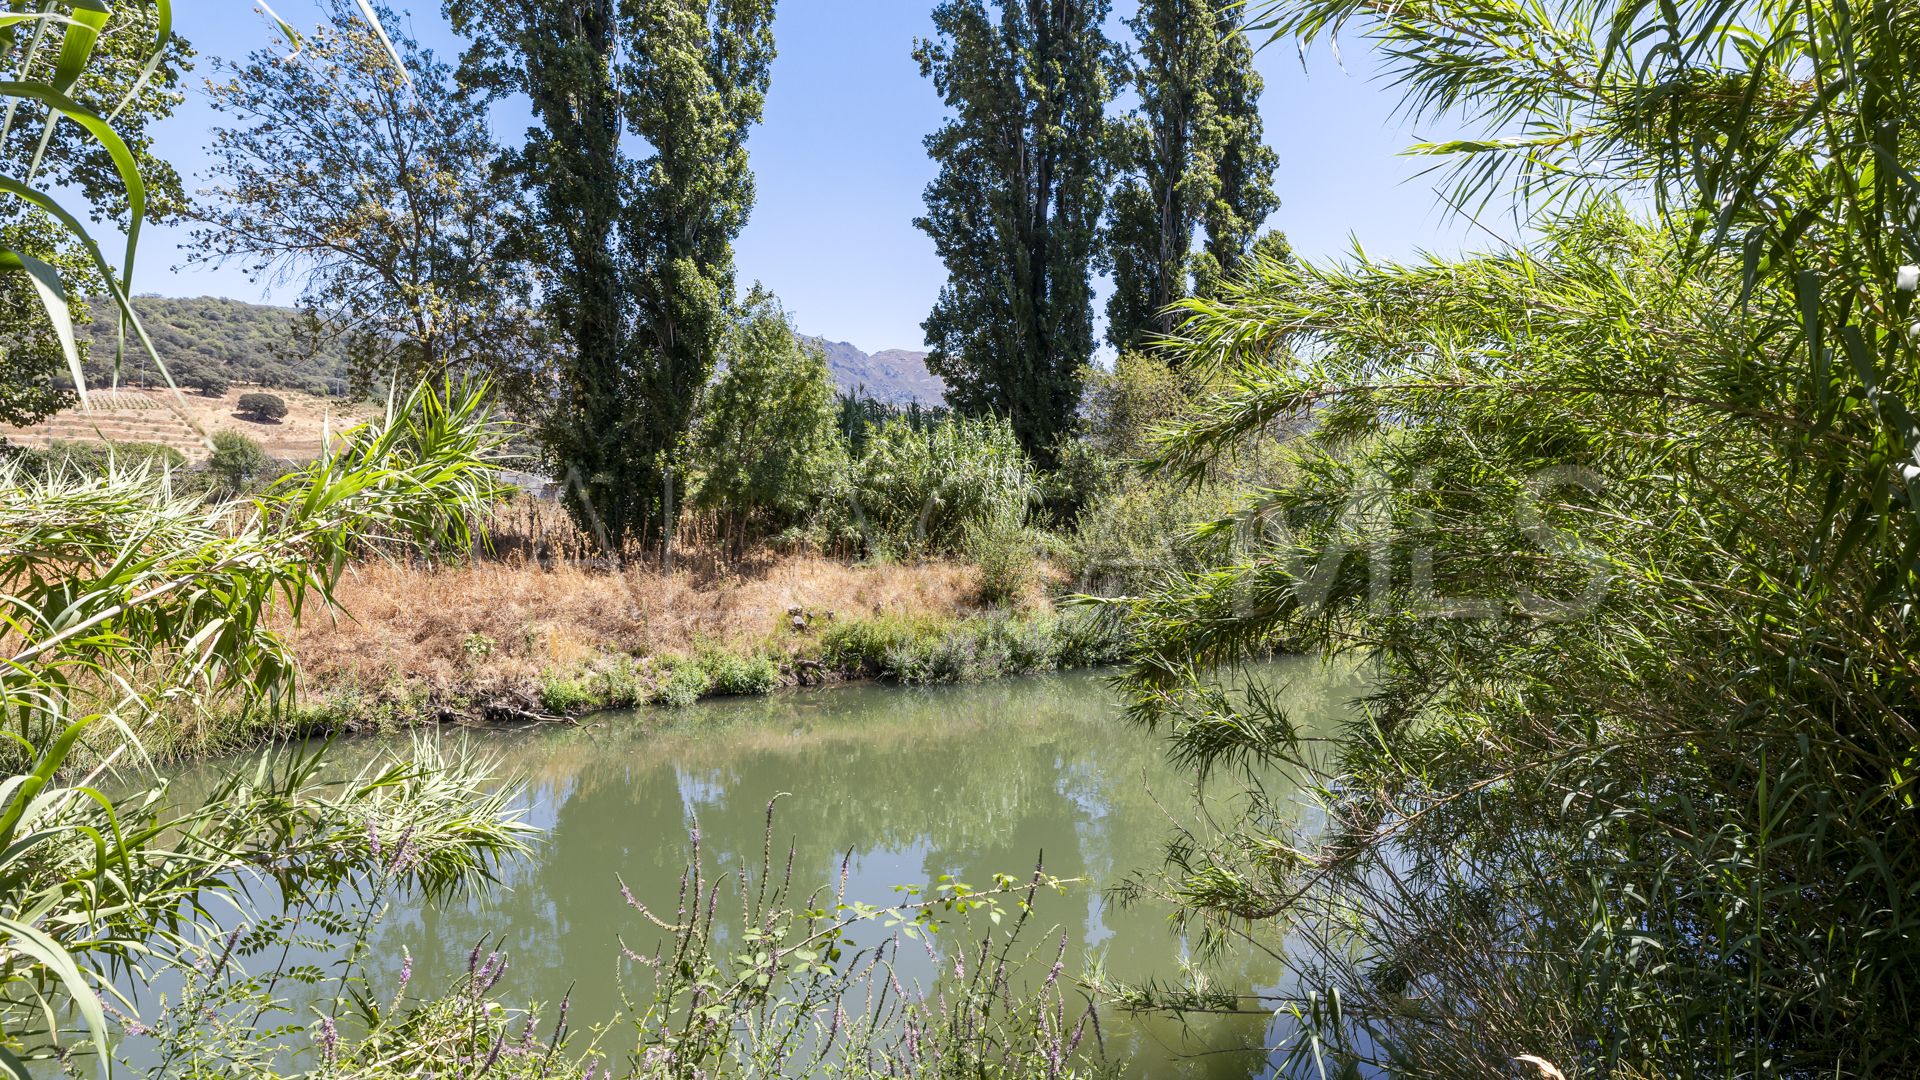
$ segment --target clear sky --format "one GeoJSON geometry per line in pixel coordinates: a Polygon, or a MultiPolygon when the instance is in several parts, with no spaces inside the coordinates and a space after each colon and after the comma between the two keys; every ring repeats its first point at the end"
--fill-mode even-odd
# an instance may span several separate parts
{"type": "MultiPolygon", "coordinates": [[[[920,141],[942,121],[943,109],[910,55],[914,37],[928,33],[933,0],[780,0],[776,26],[779,51],[764,123],[750,138],[759,201],[735,251],[742,286],[759,279],[783,299],[802,330],[872,350],[923,347],[920,326],[945,278],[929,240],[911,225],[933,170],[920,141]]],[[[1371,255],[1389,257],[1484,246],[1438,204],[1421,162],[1399,155],[1417,133],[1394,117],[1396,98],[1375,80],[1371,58],[1354,42],[1346,46],[1343,69],[1324,48],[1309,54],[1305,71],[1291,42],[1264,48],[1257,61],[1267,83],[1263,109],[1268,140],[1278,152],[1281,208],[1269,224],[1287,231],[1297,251],[1310,258],[1341,257],[1357,240],[1371,255]]],[[[195,187],[201,186],[211,114],[198,92],[215,56],[238,58],[277,39],[269,23],[242,0],[195,0],[175,7],[178,30],[202,54],[189,101],[160,129],[158,143],[195,187]]],[[[175,226],[144,234],[135,290],[181,296],[212,295],[291,304],[296,289],[265,290],[233,268],[188,267],[189,231],[175,226]]],[[[399,3],[415,37],[451,58],[461,46],[442,21],[438,2],[399,3]]],[[[310,27],[320,18],[312,0],[275,0],[274,9],[295,26],[310,27]]],[[[496,137],[517,142],[527,121],[509,109],[495,115],[496,137]]],[[[1115,21],[1130,14],[1136,0],[1117,0],[1115,21]]]]}

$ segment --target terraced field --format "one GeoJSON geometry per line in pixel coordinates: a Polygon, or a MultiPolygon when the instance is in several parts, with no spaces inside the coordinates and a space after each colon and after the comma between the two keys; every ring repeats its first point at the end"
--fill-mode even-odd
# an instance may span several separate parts
{"type": "Polygon", "coordinates": [[[280,422],[262,422],[242,417],[237,412],[239,396],[255,388],[236,388],[223,397],[208,397],[193,393],[175,396],[171,391],[147,390],[98,391],[90,395],[91,410],[74,407],[27,429],[0,425],[0,437],[20,446],[44,447],[55,441],[150,443],[173,447],[197,463],[207,456],[212,435],[223,430],[237,430],[260,442],[273,457],[300,461],[318,456],[327,431],[337,432],[366,416],[373,407],[293,392],[275,391],[286,401],[290,414],[280,422]]]}

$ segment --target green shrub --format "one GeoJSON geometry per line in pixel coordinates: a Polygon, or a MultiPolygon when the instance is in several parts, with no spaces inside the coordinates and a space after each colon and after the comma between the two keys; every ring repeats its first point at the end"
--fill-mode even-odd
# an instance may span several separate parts
{"type": "Polygon", "coordinates": [[[542,708],[550,714],[567,715],[589,710],[600,704],[600,700],[585,680],[555,677],[544,680],[538,692],[542,708]]]}
{"type": "Polygon", "coordinates": [[[1026,617],[1002,617],[973,619],[946,626],[911,627],[894,624],[892,633],[869,634],[862,644],[878,650],[868,661],[867,671],[877,676],[911,684],[956,683],[1054,670],[1058,666],[1054,635],[1058,620],[1049,614],[1026,617]]]}
{"type": "Polygon", "coordinates": [[[868,432],[865,454],[854,464],[847,512],[869,555],[956,554],[964,548],[967,526],[1003,515],[1023,523],[1039,492],[1034,469],[1004,420],[951,417],[917,427],[903,418],[890,419],[868,432]]]}
{"type": "Polygon", "coordinates": [[[234,431],[220,431],[213,436],[214,447],[206,467],[213,477],[216,490],[226,494],[240,494],[253,489],[273,468],[273,461],[265,452],[259,443],[242,433],[234,431]]]}
{"type": "Polygon", "coordinates": [[[681,662],[673,665],[665,677],[654,690],[651,699],[654,704],[672,708],[683,708],[691,706],[712,692],[714,683],[705,666],[697,662],[681,662]]]}
{"type": "Polygon", "coordinates": [[[771,659],[763,656],[740,656],[724,652],[714,651],[702,655],[699,661],[711,684],[710,694],[719,695],[763,695],[769,693],[779,685],[779,668],[771,659]]]}
{"type": "Polygon", "coordinates": [[[939,635],[941,624],[932,619],[883,616],[832,623],[820,636],[821,660],[830,669],[854,675],[874,677],[888,674],[893,670],[889,655],[914,641],[939,635]]]}
{"type": "Polygon", "coordinates": [[[980,520],[968,522],[964,529],[963,550],[967,559],[975,565],[980,597],[988,603],[999,603],[1020,598],[1039,578],[1040,563],[1037,556],[1038,534],[1023,523],[1024,513],[1004,504],[995,507],[980,520]]]}
{"type": "Polygon", "coordinates": [[[160,444],[129,442],[79,442],[60,440],[43,449],[22,449],[17,452],[22,465],[33,474],[42,477],[58,474],[100,476],[105,474],[111,462],[125,468],[147,467],[157,470],[170,470],[185,467],[188,459],[179,450],[160,444]]]}

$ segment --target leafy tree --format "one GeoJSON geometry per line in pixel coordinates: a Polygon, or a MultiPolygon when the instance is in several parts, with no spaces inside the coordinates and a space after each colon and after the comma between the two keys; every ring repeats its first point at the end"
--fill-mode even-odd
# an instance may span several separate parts
{"type": "MultiPolygon", "coordinates": [[[[40,298],[24,271],[0,276],[0,423],[28,427],[74,403],[67,359],[40,298]]],[[[14,214],[13,220],[0,225],[0,242],[6,249],[56,267],[65,280],[85,281],[92,269],[45,214],[25,209],[14,214]]],[[[68,307],[76,319],[87,318],[87,305],[76,303],[68,307]]],[[[84,364],[87,355],[83,348],[80,354],[84,364]]]]}
{"type": "Polygon", "coordinates": [[[263,421],[276,421],[285,417],[288,413],[288,408],[284,400],[277,395],[255,392],[241,395],[238,404],[238,412],[244,416],[263,421]]]}
{"type": "MultiPolygon", "coordinates": [[[[143,219],[162,222],[177,218],[186,201],[177,171],[152,153],[149,126],[167,117],[182,99],[178,81],[191,64],[193,49],[182,39],[170,36],[164,49],[154,52],[159,14],[152,3],[117,4],[96,23],[80,20],[69,44],[62,26],[40,18],[0,29],[0,64],[12,79],[62,93],[88,113],[113,116],[113,126],[142,182],[143,219]],[[63,55],[86,62],[76,70],[63,62],[63,55]]],[[[74,361],[69,361],[33,276],[42,276],[60,291],[61,317],[84,326],[91,313],[81,298],[103,287],[100,268],[82,239],[24,196],[14,191],[0,201],[0,422],[27,426],[71,404],[76,363],[86,362],[88,338],[76,335],[74,361]],[[28,266],[45,268],[31,276],[28,266]]],[[[75,191],[92,205],[95,216],[126,225],[132,208],[111,150],[76,121],[57,119],[40,98],[12,97],[0,129],[0,173],[30,189],[75,191]]]]}
{"type": "Polygon", "coordinates": [[[735,545],[745,542],[747,531],[773,531],[795,524],[820,507],[847,467],[847,447],[839,432],[840,411],[836,386],[823,349],[800,338],[775,298],[756,287],[722,346],[725,369],[707,396],[694,443],[701,470],[695,504],[726,516],[735,545]]]}
{"type": "Polygon", "coordinates": [[[208,461],[208,467],[219,489],[226,494],[237,494],[247,492],[272,464],[272,460],[259,443],[240,432],[224,430],[213,435],[213,449],[208,461]]]}
{"type": "Polygon", "coordinates": [[[197,210],[196,261],[239,264],[255,279],[302,284],[300,341],[310,355],[334,339],[343,340],[357,391],[396,379],[408,385],[455,370],[487,372],[501,391],[520,399],[530,329],[523,271],[501,254],[510,190],[492,175],[497,156],[484,115],[454,83],[452,70],[383,18],[405,68],[396,65],[381,34],[346,0],[333,0],[326,24],[305,35],[298,49],[263,49],[239,65],[220,65],[228,80],[209,87],[210,104],[234,122],[213,132],[214,186],[197,210]]]}
{"type": "Polygon", "coordinates": [[[674,478],[699,395],[710,381],[735,294],[731,243],[745,223],[755,197],[745,141],[761,117],[773,58],[773,0],[648,0],[592,6],[545,0],[513,5],[462,2],[448,6],[455,28],[476,41],[463,63],[464,77],[490,95],[526,94],[539,125],[507,163],[533,200],[519,237],[524,255],[546,271],[546,321],[571,337],[555,378],[557,398],[542,438],[564,475],[570,510],[614,549],[669,528],[674,478]],[[633,161],[622,148],[624,136],[649,154],[633,161]]]}
{"type": "Polygon", "coordinates": [[[1239,24],[1241,4],[1221,0],[1145,0],[1129,25],[1139,40],[1139,58],[1130,75],[1142,101],[1137,115],[1125,125],[1119,156],[1129,173],[1114,192],[1109,227],[1109,260],[1116,286],[1108,304],[1108,340],[1119,350],[1137,349],[1172,329],[1171,305],[1198,290],[1204,292],[1239,268],[1249,254],[1259,227],[1279,204],[1271,184],[1277,156],[1264,144],[1258,107],[1263,81],[1254,69],[1252,48],[1239,24]],[[1196,231],[1205,229],[1205,244],[1198,253],[1193,250],[1196,231]]]}
{"type": "Polygon", "coordinates": [[[915,57],[954,116],[925,143],[940,172],[926,192],[926,214],[914,223],[932,238],[949,280],[923,327],[931,350],[927,366],[947,381],[949,403],[963,412],[1007,416],[1027,454],[1050,465],[1079,398],[1079,372],[1093,354],[1091,278],[1100,221],[1105,206],[1112,127],[1105,110],[1120,76],[1118,52],[1101,29],[1109,8],[1107,0],[1065,0],[1049,4],[948,0],[933,11],[937,38],[916,42],[915,57]]]}
{"type": "Polygon", "coordinates": [[[217,372],[199,372],[190,377],[178,376],[180,382],[209,397],[222,397],[229,391],[231,384],[224,374],[217,372]]]}

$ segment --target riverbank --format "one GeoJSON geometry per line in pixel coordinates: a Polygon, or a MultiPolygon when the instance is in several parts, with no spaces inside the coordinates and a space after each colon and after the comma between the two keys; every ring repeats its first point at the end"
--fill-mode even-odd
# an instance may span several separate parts
{"type": "Polygon", "coordinates": [[[1009,605],[980,603],[976,569],[953,562],[858,564],[820,558],[788,556],[728,571],[613,570],[520,560],[432,568],[381,563],[351,568],[336,595],[347,615],[281,626],[303,673],[297,701],[279,709],[202,709],[161,723],[148,748],[162,759],[234,752],[283,738],[339,733],[391,733],[429,725],[558,721],[605,709],[644,706],[682,707],[710,697],[767,694],[783,687],[880,680],[908,683],[952,683],[1105,665],[1120,659],[1121,643],[1114,627],[1085,613],[1059,611],[1041,581],[1009,605]]]}

